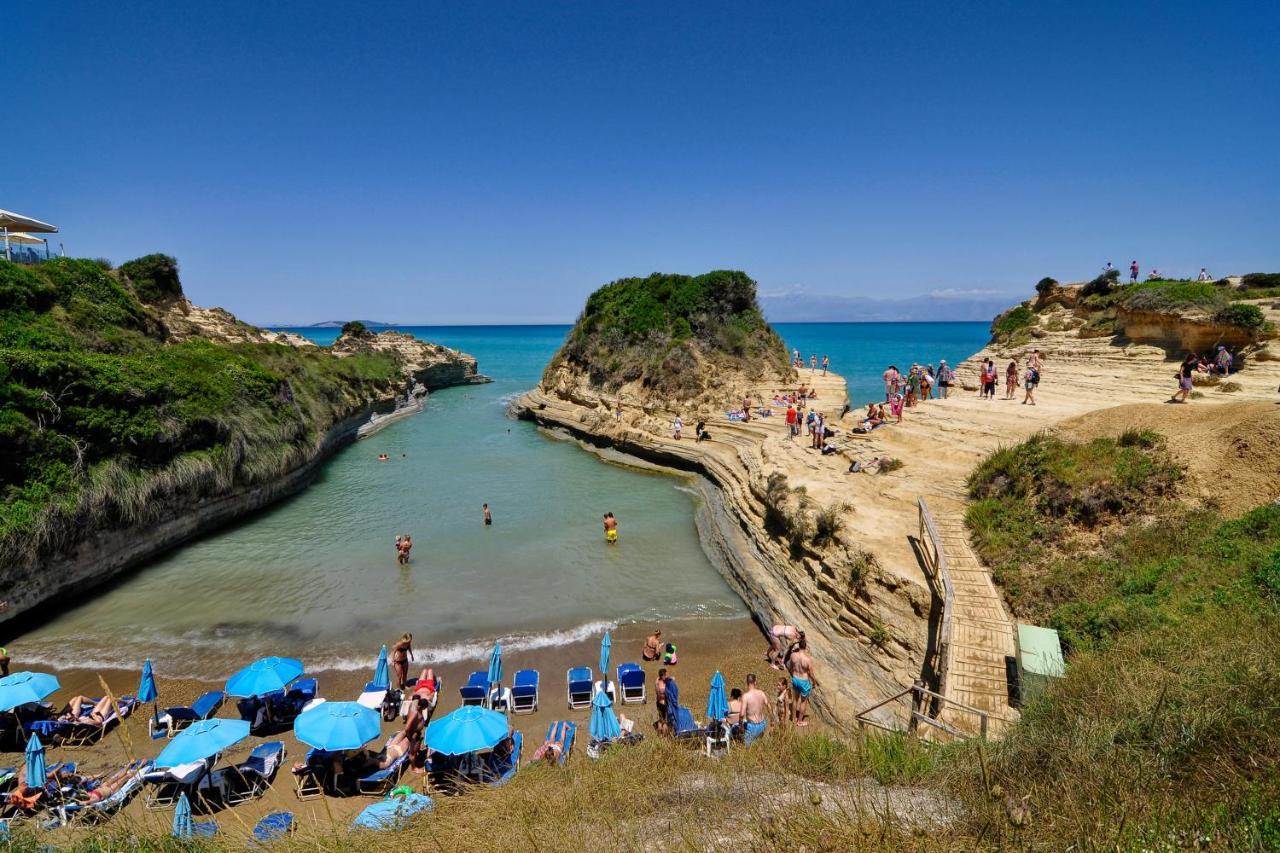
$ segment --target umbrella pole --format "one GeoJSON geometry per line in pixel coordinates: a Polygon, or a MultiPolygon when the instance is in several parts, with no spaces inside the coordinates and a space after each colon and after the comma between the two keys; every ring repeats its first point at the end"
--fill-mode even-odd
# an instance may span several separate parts
{"type": "Polygon", "coordinates": [[[11,255],[9,233],[7,226],[3,228],[4,236],[4,243],[5,259],[11,261],[11,255]]]}

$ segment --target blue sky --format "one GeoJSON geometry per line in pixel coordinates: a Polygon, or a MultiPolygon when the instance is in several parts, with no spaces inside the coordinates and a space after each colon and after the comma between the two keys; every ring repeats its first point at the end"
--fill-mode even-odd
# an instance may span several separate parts
{"type": "Polygon", "coordinates": [[[1280,269],[1280,7],[1273,3],[609,3],[46,3],[5,10],[0,65],[9,87],[2,116],[6,158],[0,205],[56,222],[69,254],[123,260],[155,250],[178,256],[189,296],[260,323],[365,317],[397,323],[570,321],[592,288],[620,276],[731,267],[749,271],[766,291],[895,298],[942,291],[1027,293],[1040,276],[1088,278],[1107,260],[1193,275],[1203,264],[1216,274],[1280,269]]]}

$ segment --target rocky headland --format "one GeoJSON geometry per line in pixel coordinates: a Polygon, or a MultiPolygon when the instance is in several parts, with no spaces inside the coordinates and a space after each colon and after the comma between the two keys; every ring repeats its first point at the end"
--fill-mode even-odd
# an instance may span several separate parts
{"type": "Polygon", "coordinates": [[[0,392],[3,396],[5,457],[0,469],[0,622],[32,614],[42,606],[81,595],[173,547],[304,489],[325,459],[360,436],[420,409],[426,393],[439,388],[485,381],[472,356],[395,332],[372,333],[353,323],[331,347],[319,347],[297,335],[255,328],[223,310],[196,307],[183,295],[174,259],[154,254],[112,270],[97,262],[62,259],[30,269],[0,262],[0,392]]]}

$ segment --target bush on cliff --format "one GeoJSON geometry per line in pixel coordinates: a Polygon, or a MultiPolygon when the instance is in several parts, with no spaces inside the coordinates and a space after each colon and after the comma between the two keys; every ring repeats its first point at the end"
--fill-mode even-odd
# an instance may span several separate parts
{"type": "Polygon", "coordinates": [[[1234,303],[1219,310],[1214,316],[1215,322],[1225,325],[1229,325],[1249,329],[1261,329],[1265,322],[1265,316],[1259,307],[1250,304],[1234,303]]]}
{"type": "MultiPolygon", "coordinates": [[[[263,482],[297,465],[334,421],[354,411],[373,394],[399,383],[398,367],[390,356],[331,357],[324,351],[265,344],[220,345],[200,339],[171,343],[160,320],[122,280],[91,260],[58,259],[31,269],[0,261],[0,447],[0,565],[16,565],[49,554],[95,530],[151,520],[164,512],[172,499],[213,494],[237,485],[263,482]]],[[[150,255],[140,267],[153,276],[170,267],[150,255]]],[[[181,285],[162,284],[170,294],[181,285]]]]}
{"type": "Polygon", "coordinates": [[[1241,280],[1241,287],[1248,290],[1263,290],[1280,289],[1280,273],[1250,273],[1243,276],[1241,280]]]}
{"type": "Polygon", "coordinates": [[[1158,312],[1176,312],[1193,307],[1213,313],[1227,306],[1227,298],[1213,283],[1184,280],[1154,280],[1125,286],[1120,301],[1125,308],[1158,312]]]}
{"type": "Polygon", "coordinates": [[[1035,288],[1037,293],[1044,296],[1052,292],[1058,285],[1058,281],[1050,277],[1044,277],[1037,283],[1035,288]]]}
{"type": "Polygon", "coordinates": [[[991,331],[995,339],[1006,342],[1010,342],[1020,337],[1018,333],[1023,333],[1022,337],[1025,337],[1025,331],[1035,324],[1036,320],[1035,314],[1027,305],[1019,305],[999,315],[993,322],[991,331]]]}
{"type": "Polygon", "coordinates": [[[785,345],[764,319],[757,302],[755,282],[739,271],[717,271],[698,276],[663,274],[617,280],[593,292],[561,351],[548,369],[548,376],[562,361],[586,371],[592,383],[611,390],[635,380],[656,391],[686,398],[702,390],[699,368],[703,361],[739,368],[751,374],[791,376],[785,345]]]}
{"type": "Polygon", "coordinates": [[[183,293],[176,259],[168,255],[156,253],[122,264],[118,271],[132,286],[140,299],[148,304],[181,297],[183,293]]]}

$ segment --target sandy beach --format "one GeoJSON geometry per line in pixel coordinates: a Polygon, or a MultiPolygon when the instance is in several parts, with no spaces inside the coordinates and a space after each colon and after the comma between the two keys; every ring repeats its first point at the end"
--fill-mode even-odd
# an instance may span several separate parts
{"type": "MultiPolygon", "coordinates": [[[[701,720],[711,676],[719,668],[728,687],[743,686],[747,672],[757,672],[763,687],[772,696],[779,675],[762,660],[767,642],[750,618],[684,620],[661,625],[665,637],[679,646],[679,664],[671,669],[681,688],[681,700],[701,720]]],[[[252,737],[224,755],[223,764],[237,763],[258,743],[268,740],[283,740],[287,750],[286,765],[264,798],[214,813],[229,842],[248,835],[257,820],[272,811],[292,811],[305,833],[327,834],[343,827],[374,798],[323,798],[301,802],[295,797],[293,778],[286,767],[302,757],[308,749],[288,732],[264,738],[252,737]]],[[[540,704],[536,713],[512,716],[513,726],[525,735],[526,762],[553,721],[564,719],[579,723],[580,734],[570,761],[584,762],[589,709],[571,711],[567,708],[565,674],[569,666],[598,666],[599,637],[558,648],[514,653],[503,658],[507,682],[517,669],[534,668],[541,673],[540,704]]],[[[49,749],[49,761],[74,761],[93,774],[117,768],[133,757],[155,757],[168,741],[151,741],[146,730],[150,707],[141,710],[96,746],[80,750],[49,749]]],[[[101,695],[101,678],[116,696],[135,692],[138,672],[71,668],[55,671],[63,687],[55,699],[75,694],[101,695]]],[[[112,831],[166,832],[172,820],[172,811],[146,811],[140,796],[108,825],[112,831]]],[[[371,672],[322,671],[313,673],[319,680],[319,695],[331,700],[356,699],[371,672]]],[[[636,624],[620,626],[613,634],[612,671],[621,662],[639,662],[644,639],[654,626],[636,624]]],[[[189,702],[201,693],[222,685],[205,681],[168,679],[160,671],[156,674],[161,706],[189,702]]],[[[458,689],[470,672],[487,666],[480,660],[435,667],[446,681],[437,718],[459,706],[458,689]]],[[[655,738],[652,684],[658,665],[644,664],[649,683],[649,702],[617,707],[636,722],[636,731],[655,738]]],[[[85,829],[73,828],[58,831],[49,838],[83,836],[85,829]]],[[[423,778],[407,771],[401,782],[418,787],[423,778]]],[[[234,700],[229,700],[218,716],[235,717],[234,700]]],[[[22,756],[14,752],[0,757],[0,763],[18,763],[22,756]]],[[[382,741],[396,730],[396,724],[384,723],[382,741]]]]}

